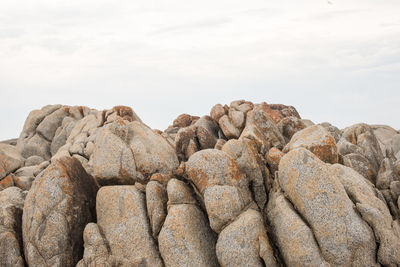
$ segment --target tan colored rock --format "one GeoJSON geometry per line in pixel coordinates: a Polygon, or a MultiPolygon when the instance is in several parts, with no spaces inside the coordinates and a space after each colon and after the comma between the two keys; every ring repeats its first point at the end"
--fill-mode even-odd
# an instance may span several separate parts
{"type": "Polygon", "coordinates": [[[25,164],[25,166],[33,166],[41,164],[44,160],[45,161],[42,157],[38,156],[34,155],[36,156],[32,156],[26,159],[25,164]]]}
{"type": "Polygon", "coordinates": [[[315,125],[304,129],[294,134],[292,138],[285,148],[284,148],[283,152],[287,152],[297,148],[302,147],[307,149],[313,153],[320,159],[325,162],[333,164],[338,162],[338,154],[335,140],[332,136],[323,126],[319,125],[315,125]]]}
{"type": "MultiPolygon", "coordinates": [[[[37,128],[44,120],[48,116],[63,106],[59,105],[48,105],[39,110],[33,110],[28,116],[25,122],[24,126],[17,143],[17,147],[21,153],[23,157],[27,158],[34,155],[38,155],[47,160],[51,158],[50,147],[51,140],[47,139],[47,140],[36,132],[37,128]]],[[[50,120],[49,122],[44,124],[51,124],[50,120]]]]}
{"type": "Polygon", "coordinates": [[[160,252],[166,266],[202,266],[206,267],[211,266],[218,266],[217,259],[215,253],[215,247],[216,239],[215,235],[209,227],[206,217],[196,205],[190,204],[179,204],[177,205],[172,205],[169,209],[167,218],[160,232],[158,240],[160,252]]]}
{"type": "Polygon", "coordinates": [[[255,141],[243,138],[239,140],[230,140],[223,146],[222,150],[231,156],[236,162],[241,172],[246,175],[247,179],[251,184],[251,190],[254,196],[254,199],[260,209],[263,211],[267,201],[267,194],[264,180],[265,181],[267,177],[266,169],[266,165],[264,161],[262,156],[258,153],[257,146],[255,141]]]}
{"type": "Polygon", "coordinates": [[[291,151],[281,159],[279,167],[279,183],[284,193],[293,204],[307,223],[312,228],[324,258],[328,262],[336,266],[341,265],[372,266],[376,265],[376,258],[375,254],[376,248],[374,235],[367,223],[363,221],[354,209],[354,205],[347,195],[345,190],[338,177],[334,175],[328,165],[321,161],[313,153],[303,148],[298,148],[291,151]]]}
{"type": "Polygon", "coordinates": [[[167,195],[166,190],[162,184],[154,180],[149,182],[146,186],[146,203],[147,211],[150,222],[153,238],[157,238],[158,234],[161,229],[162,225],[163,224],[167,214],[167,203],[168,199],[167,195]]]}
{"type": "Polygon", "coordinates": [[[176,135],[175,140],[175,148],[177,155],[180,160],[187,160],[191,155],[200,150],[199,144],[196,140],[196,128],[193,124],[193,126],[185,127],[186,128],[181,128],[176,135]]]}
{"type": "Polygon", "coordinates": [[[296,117],[290,116],[291,117],[286,117],[281,119],[277,125],[278,128],[284,137],[286,142],[289,142],[293,135],[297,132],[305,128],[306,128],[306,126],[302,121],[302,120],[296,117]]]}
{"type": "Polygon", "coordinates": [[[220,129],[218,125],[211,117],[207,116],[203,116],[195,122],[194,126],[196,127],[196,133],[197,139],[200,149],[203,149],[214,148],[215,145],[219,137],[219,133],[220,129]]]}
{"type": "Polygon", "coordinates": [[[269,243],[266,231],[263,224],[263,220],[261,214],[257,211],[250,209],[243,213],[232,223],[225,228],[220,234],[217,241],[216,250],[218,261],[221,266],[233,266],[237,267],[244,266],[278,266],[273,254],[273,251],[269,243]]]}
{"type": "Polygon", "coordinates": [[[215,185],[229,185],[245,189],[248,185],[248,181],[244,175],[241,172],[235,160],[226,153],[222,151],[214,149],[206,149],[193,154],[185,165],[185,169],[189,179],[203,195],[206,188],[215,185]]]}
{"type": "Polygon", "coordinates": [[[338,164],[334,164],[331,168],[335,176],[337,176],[343,185],[347,193],[351,198],[356,206],[362,217],[372,228],[375,234],[376,240],[379,244],[378,252],[377,254],[379,263],[385,266],[393,266],[400,265],[400,254],[398,253],[400,250],[400,229],[398,224],[393,219],[386,205],[381,199],[377,197],[377,192],[373,185],[362,176],[353,170],[338,164]]]}
{"type": "Polygon", "coordinates": [[[98,192],[96,201],[97,221],[98,226],[109,246],[111,255],[119,259],[124,259],[129,262],[143,262],[149,266],[162,266],[162,262],[151,234],[151,228],[148,221],[145,198],[144,194],[137,190],[135,186],[104,186],[98,192]]]}
{"type": "Polygon", "coordinates": [[[396,130],[389,126],[385,125],[370,125],[371,128],[379,143],[381,150],[384,151],[391,146],[391,142],[393,137],[399,134],[398,133],[396,130]]]}
{"type": "Polygon", "coordinates": [[[296,211],[289,201],[285,198],[278,185],[276,184],[274,189],[270,192],[270,196],[267,209],[267,214],[271,227],[271,232],[274,237],[285,264],[288,266],[331,266],[324,259],[321,254],[318,244],[315,239],[312,230],[296,211]]]}
{"type": "Polygon", "coordinates": [[[222,150],[222,148],[226,142],[226,140],[222,139],[218,139],[216,143],[214,148],[218,150],[222,150]]]}
{"type": "Polygon", "coordinates": [[[96,194],[98,187],[94,179],[85,172],[78,160],[71,158],[64,158],[51,164],[35,181],[26,198],[23,213],[22,226],[24,245],[24,254],[28,265],[33,266],[74,266],[82,256],[83,250],[83,244],[82,235],[85,225],[95,219],[95,215],[94,211],[96,194]]]}
{"type": "Polygon", "coordinates": [[[266,159],[269,166],[272,174],[275,175],[275,172],[278,171],[279,164],[281,159],[285,154],[281,151],[278,149],[273,147],[269,150],[267,156],[266,154],[266,159]]]}
{"type": "Polygon", "coordinates": [[[110,256],[110,252],[97,224],[95,223],[88,223],[85,228],[83,233],[84,245],[84,254],[83,259],[78,262],[77,267],[84,267],[95,266],[110,267],[114,266],[114,265],[110,256]]]}
{"type": "Polygon", "coordinates": [[[218,266],[217,260],[215,252],[216,237],[208,225],[207,219],[203,212],[198,208],[189,188],[183,182],[176,179],[170,179],[167,189],[168,193],[168,215],[160,232],[158,240],[160,252],[166,266],[218,266]]]}
{"type": "Polygon", "coordinates": [[[240,129],[236,128],[232,121],[231,120],[228,116],[229,115],[223,115],[219,120],[218,122],[220,127],[227,139],[238,139],[241,133],[240,129]]]}
{"type": "Polygon", "coordinates": [[[390,188],[390,183],[394,181],[398,181],[400,179],[399,178],[394,168],[393,163],[389,158],[384,158],[384,159],[381,163],[381,165],[378,174],[376,178],[376,187],[381,190],[390,188]]]}
{"type": "Polygon", "coordinates": [[[24,159],[21,155],[16,147],[11,145],[5,144],[0,143],[0,180],[5,177],[12,172],[16,170],[24,165],[24,159]]]}
{"type": "Polygon", "coordinates": [[[199,118],[198,117],[189,115],[190,114],[180,114],[173,122],[173,127],[177,127],[181,128],[186,127],[191,125],[193,121],[194,121],[199,118]]]}
{"type": "Polygon", "coordinates": [[[350,153],[358,153],[364,156],[369,162],[371,166],[370,172],[375,176],[377,175],[380,165],[384,157],[382,151],[380,147],[379,142],[370,126],[366,124],[356,124],[344,129],[342,136],[338,144],[338,150],[341,155],[346,155],[350,153]]]}
{"type": "Polygon", "coordinates": [[[25,194],[19,188],[11,187],[0,192],[0,266],[9,267],[21,267],[25,266],[23,257],[22,256],[22,243],[21,222],[22,212],[24,204],[25,194]]]}
{"type": "Polygon", "coordinates": [[[225,227],[240,215],[248,203],[244,202],[239,191],[236,187],[225,185],[215,185],[207,188],[204,193],[204,198],[206,209],[210,223],[210,227],[217,233],[220,233],[223,229],[225,227]]]}
{"type": "Polygon", "coordinates": [[[374,182],[375,178],[374,174],[372,170],[372,167],[369,161],[362,154],[356,153],[349,153],[351,154],[344,155],[343,158],[343,165],[344,165],[351,168],[359,173],[365,177],[372,182],[374,182]]]}
{"type": "Polygon", "coordinates": [[[173,178],[169,181],[167,186],[168,198],[168,208],[170,205],[179,204],[195,204],[197,203],[194,197],[193,196],[192,192],[186,184],[182,181],[173,178]]]}
{"type": "Polygon", "coordinates": [[[264,104],[256,105],[252,110],[247,113],[246,123],[246,127],[242,133],[241,138],[247,138],[256,140],[259,143],[258,146],[265,149],[260,149],[258,150],[266,152],[272,147],[276,147],[281,149],[285,143],[285,140],[278,128],[275,124],[273,120],[270,116],[268,112],[269,110],[267,104],[263,103],[264,104]],[[254,138],[249,135],[249,131],[251,134],[253,131],[255,136],[259,135],[259,138],[254,138]],[[257,128],[251,131],[251,127],[257,128]]]}
{"type": "Polygon", "coordinates": [[[319,124],[324,127],[334,138],[336,143],[339,142],[340,139],[342,135],[341,131],[338,128],[327,122],[324,122],[319,124]]]}
{"type": "Polygon", "coordinates": [[[218,122],[222,116],[226,115],[224,107],[220,104],[217,104],[211,109],[210,114],[211,118],[215,121],[218,122]]]}
{"type": "Polygon", "coordinates": [[[11,174],[5,177],[1,180],[0,181],[0,191],[1,191],[9,187],[15,186],[14,185],[14,181],[13,176],[15,175],[11,174]]]}
{"type": "Polygon", "coordinates": [[[137,172],[141,174],[146,180],[150,179],[151,175],[155,173],[172,174],[178,166],[179,162],[174,148],[160,135],[155,133],[148,127],[136,121],[134,121],[129,124],[129,130],[132,137],[129,141],[129,146],[133,153],[137,172]]]}
{"type": "Polygon", "coordinates": [[[120,137],[124,132],[128,135],[128,125],[122,120],[113,122],[120,125],[125,128],[121,130],[120,134],[114,132],[108,127],[102,128],[97,136],[95,143],[95,147],[90,162],[92,166],[94,178],[102,185],[119,184],[134,184],[137,178],[135,160],[132,152],[125,140],[129,137],[120,137]]]}

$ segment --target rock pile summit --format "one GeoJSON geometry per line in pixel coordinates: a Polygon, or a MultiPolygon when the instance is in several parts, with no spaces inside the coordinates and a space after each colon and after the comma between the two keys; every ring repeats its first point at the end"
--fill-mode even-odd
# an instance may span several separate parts
{"type": "Polygon", "coordinates": [[[154,130],[147,126],[130,107],[120,106],[101,111],[82,106],[49,105],[30,113],[16,142],[10,141],[0,142],[0,266],[76,266],[80,267],[185,266],[400,266],[400,132],[388,126],[357,124],[341,130],[328,123],[314,124],[311,120],[302,119],[294,107],[280,104],[255,103],[239,100],[226,105],[218,104],[211,108],[210,114],[200,117],[185,114],[179,115],[165,131],[154,130]]]}

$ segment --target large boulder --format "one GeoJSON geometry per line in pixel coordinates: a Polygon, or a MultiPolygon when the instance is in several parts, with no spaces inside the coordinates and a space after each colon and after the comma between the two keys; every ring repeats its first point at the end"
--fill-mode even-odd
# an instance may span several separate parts
{"type": "Polygon", "coordinates": [[[235,221],[227,226],[220,234],[217,242],[216,249],[218,260],[221,266],[233,267],[248,266],[278,266],[278,265],[273,255],[273,250],[269,243],[266,230],[263,223],[263,219],[260,213],[254,210],[250,209],[241,214],[235,221]]]}
{"type": "Polygon", "coordinates": [[[235,160],[226,153],[215,149],[209,149],[197,152],[191,156],[185,166],[186,175],[190,182],[194,184],[195,188],[204,202],[205,206],[210,222],[210,227],[219,235],[217,243],[217,252],[218,262],[223,266],[262,266],[262,261],[268,266],[273,266],[276,262],[273,252],[268,240],[264,226],[262,216],[252,198],[247,177],[241,171],[235,160]]]}
{"type": "Polygon", "coordinates": [[[247,178],[251,185],[251,190],[254,197],[255,201],[260,209],[263,211],[267,201],[267,196],[266,189],[264,181],[266,181],[269,174],[263,157],[259,154],[257,149],[257,145],[255,141],[243,138],[239,140],[232,139],[227,142],[222,148],[222,150],[231,156],[236,162],[241,172],[246,175],[247,178]]]}
{"type": "Polygon", "coordinates": [[[208,224],[207,218],[197,205],[194,199],[191,195],[189,188],[181,181],[175,179],[171,179],[167,186],[169,202],[168,211],[168,215],[160,232],[158,240],[160,252],[166,266],[219,266],[215,252],[216,236],[211,229],[208,224]]]}
{"type": "Polygon", "coordinates": [[[178,159],[174,149],[161,135],[152,131],[149,127],[138,121],[134,121],[130,122],[118,117],[111,122],[99,129],[94,140],[94,148],[89,160],[88,164],[93,170],[93,176],[103,185],[128,184],[133,184],[137,181],[144,183],[148,182],[152,174],[157,173],[167,174],[172,174],[179,165],[178,159]]]}
{"type": "Polygon", "coordinates": [[[278,184],[276,183],[273,190],[271,190],[267,209],[267,213],[271,226],[271,233],[274,237],[284,262],[288,266],[331,266],[323,258],[319,247],[316,241],[312,230],[296,211],[293,206],[285,197],[281,191],[278,184]]]}
{"type": "Polygon", "coordinates": [[[396,130],[389,126],[385,125],[372,125],[370,126],[374,133],[379,143],[381,150],[384,151],[391,146],[391,142],[392,140],[398,133],[396,130]]]}
{"type": "Polygon", "coordinates": [[[129,146],[132,151],[136,166],[136,169],[139,174],[147,180],[155,173],[172,174],[179,165],[178,159],[174,149],[161,135],[154,132],[147,126],[137,121],[134,121],[129,124],[129,129],[131,136],[129,142],[129,146]]]}
{"type": "Polygon", "coordinates": [[[384,201],[378,197],[379,194],[374,186],[358,173],[350,168],[337,164],[331,166],[331,170],[335,176],[339,178],[346,191],[356,206],[362,217],[372,228],[375,234],[376,240],[379,245],[377,254],[379,263],[385,266],[400,266],[400,228],[397,222],[393,220],[389,210],[384,201]]]}
{"type": "Polygon", "coordinates": [[[163,184],[155,180],[151,180],[146,186],[146,203],[147,211],[152,231],[153,237],[155,238],[157,237],[166,217],[167,213],[167,203],[168,199],[166,190],[163,184]]]}
{"type": "Polygon", "coordinates": [[[16,147],[11,145],[5,144],[0,143],[0,180],[5,177],[12,172],[16,170],[24,165],[24,159],[21,155],[16,147]]]}
{"type": "Polygon", "coordinates": [[[284,149],[283,152],[287,152],[297,148],[302,147],[307,149],[313,153],[320,159],[325,162],[334,164],[338,162],[338,154],[335,140],[331,134],[321,125],[313,125],[302,130],[294,134],[290,141],[284,149]]]}
{"type": "Polygon", "coordinates": [[[147,216],[145,195],[133,186],[125,185],[127,186],[106,186],[101,188],[97,195],[96,207],[97,215],[97,224],[107,243],[110,249],[110,254],[116,259],[121,262],[142,263],[146,266],[162,266],[162,262],[159,254],[157,250],[155,242],[151,235],[151,228],[147,216]]]}
{"type": "Polygon", "coordinates": [[[99,183],[103,185],[118,184],[134,184],[136,180],[136,167],[134,157],[132,151],[127,145],[129,138],[128,133],[130,128],[124,120],[120,119],[102,128],[99,132],[95,141],[95,145],[91,160],[94,176],[99,183]]]}
{"type": "Polygon", "coordinates": [[[24,204],[25,194],[22,190],[16,187],[10,187],[0,192],[0,204],[1,202],[0,211],[0,266],[9,267],[24,267],[24,260],[22,256],[22,232],[21,228],[22,214],[24,204]]]}
{"type": "Polygon", "coordinates": [[[263,104],[256,105],[252,110],[247,113],[246,126],[243,131],[240,138],[246,138],[255,140],[258,144],[259,148],[258,150],[264,154],[272,147],[276,147],[282,149],[285,143],[285,139],[275,123],[268,112],[269,110],[267,103],[261,103],[263,104]]]}
{"type": "Polygon", "coordinates": [[[348,265],[365,266],[376,266],[376,247],[374,235],[371,229],[366,222],[362,220],[358,214],[354,209],[354,205],[347,194],[339,179],[330,169],[328,164],[326,164],[309,151],[303,148],[299,148],[291,151],[282,158],[279,165],[279,172],[278,181],[284,193],[293,204],[304,219],[313,230],[315,236],[325,260],[331,264],[344,266],[348,265]]]}
{"type": "MultiPolygon", "coordinates": [[[[342,130],[342,136],[337,144],[338,152],[343,156],[353,153],[356,153],[361,155],[368,160],[369,164],[367,172],[369,179],[375,182],[375,178],[379,170],[382,161],[384,157],[380,146],[378,140],[375,135],[372,129],[369,125],[365,124],[356,124],[342,130]]],[[[363,164],[363,161],[356,163],[353,157],[353,165],[363,164]]],[[[347,165],[345,166],[352,167],[347,165]]]]}
{"type": "Polygon", "coordinates": [[[97,184],[93,178],[85,172],[79,161],[73,158],[64,158],[54,162],[35,181],[26,198],[23,212],[22,227],[25,258],[29,266],[74,266],[82,256],[83,250],[83,242],[82,235],[85,225],[90,222],[95,220],[95,199],[98,188],[97,184]]]}

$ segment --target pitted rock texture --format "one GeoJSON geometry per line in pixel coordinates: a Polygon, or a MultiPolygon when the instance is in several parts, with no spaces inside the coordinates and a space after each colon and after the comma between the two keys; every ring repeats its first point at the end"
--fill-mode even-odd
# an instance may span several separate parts
{"type": "Polygon", "coordinates": [[[98,186],[94,179],[86,173],[79,161],[73,158],[63,158],[56,161],[49,166],[40,178],[35,181],[26,198],[23,212],[22,229],[24,244],[24,252],[26,261],[29,266],[73,266],[81,259],[83,251],[83,241],[82,236],[83,230],[86,224],[95,220],[95,200],[98,186]]]}
{"type": "Polygon", "coordinates": [[[80,106],[50,105],[29,114],[19,138],[0,142],[0,266],[156,267],[163,266],[400,266],[400,131],[384,125],[355,124],[342,130],[327,122],[320,123],[301,118],[294,107],[280,104],[254,103],[244,100],[235,100],[228,104],[215,104],[208,114],[180,114],[165,131],[150,129],[129,106],[117,106],[102,111],[80,106]]]}
{"type": "Polygon", "coordinates": [[[25,197],[25,193],[20,189],[16,187],[10,187],[0,192],[0,204],[1,202],[0,211],[0,266],[9,267],[15,266],[22,267],[24,266],[22,240],[21,230],[22,224],[22,213],[25,197]]]}

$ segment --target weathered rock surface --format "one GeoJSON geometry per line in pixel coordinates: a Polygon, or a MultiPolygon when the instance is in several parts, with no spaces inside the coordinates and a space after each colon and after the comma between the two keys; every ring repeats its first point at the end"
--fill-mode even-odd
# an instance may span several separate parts
{"type": "Polygon", "coordinates": [[[24,159],[19,152],[16,147],[6,144],[0,144],[0,180],[5,177],[12,172],[19,168],[23,166],[24,162],[24,159]]]}
{"type": "Polygon", "coordinates": [[[101,188],[98,192],[96,201],[97,221],[98,231],[96,226],[92,225],[85,231],[88,242],[85,243],[85,256],[80,264],[84,266],[90,266],[89,263],[106,261],[109,266],[114,266],[112,262],[117,262],[124,266],[139,266],[139,264],[144,264],[141,266],[162,266],[162,262],[159,254],[156,248],[154,239],[151,235],[151,229],[147,217],[146,202],[144,194],[133,186],[126,185],[124,186],[106,186],[101,188]],[[104,244],[108,244],[109,249],[108,254],[103,255],[97,251],[105,251],[104,244]],[[99,244],[98,248],[93,243],[99,244]],[[97,240],[96,242],[90,240],[97,240]]]}
{"type": "Polygon", "coordinates": [[[207,116],[179,115],[164,132],[145,125],[130,107],[120,106],[100,111],[81,106],[50,105],[30,113],[19,138],[0,143],[0,266],[76,266],[80,267],[193,266],[400,266],[400,132],[386,125],[357,124],[341,130],[327,122],[317,124],[301,118],[294,107],[279,104],[255,103],[238,99],[228,105],[216,104],[207,116]]]}
{"type": "Polygon", "coordinates": [[[323,258],[319,247],[312,230],[297,212],[289,201],[285,197],[281,191],[278,184],[276,184],[274,190],[271,192],[267,210],[268,216],[271,226],[271,232],[277,241],[277,245],[284,261],[287,266],[330,266],[323,258]]]}
{"type": "Polygon", "coordinates": [[[279,167],[279,183],[284,193],[313,230],[316,239],[321,249],[321,253],[326,261],[336,266],[349,265],[354,264],[358,266],[372,266],[376,265],[375,259],[376,247],[374,233],[366,222],[362,220],[353,207],[354,205],[348,196],[338,177],[332,174],[328,165],[321,161],[311,152],[303,148],[299,148],[291,151],[282,158],[279,167]]]}
{"type": "MultiPolygon", "coordinates": [[[[350,127],[344,129],[342,136],[337,145],[339,153],[343,156],[352,153],[360,154],[369,161],[367,173],[369,179],[375,183],[375,178],[379,170],[380,165],[384,157],[378,141],[371,127],[366,124],[357,124],[350,127]]],[[[364,159],[360,163],[356,163],[353,159],[353,165],[357,165],[359,164],[364,165],[364,159]]],[[[347,165],[345,166],[352,167],[347,165]]]]}
{"type": "Polygon", "coordinates": [[[241,214],[236,220],[225,228],[220,234],[216,246],[217,256],[221,266],[278,266],[274,257],[272,248],[269,243],[261,214],[255,210],[249,209],[241,214]]]}
{"type": "Polygon", "coordinates": [[[168,215],[160,232],[158,240],[159,244],[160,252],[166,266],[218,266],[215,249],[216,239],[216,235],[212,231],[204,214],[197,205],[189,190],[183,182],[173,179],[168,182],[168,215]]]}
{"type": "Polygon", "coordinates": [[[24,260],[22,256],[22,233],[21,229],[22,223],[22,212],[24,204],[25,194],[22,190],[16,187],[10,187],[0,192],[0,204],[1,202],[0,211],[0,266],[9,267],[17,266],[22,267],[24,266],[24,260]]]}
{"type": "Polygon", "coordinates": [[[94,179],[85,172],[79,161],[73,158],[64,158],[51,164],[41,176],[35,181],[26,198],[23,213],[22,228],[24,244],[24,252],[26,261],[29,266],[73,266],[81,259],[83,251],[83,241],[82,236],[83,230],[87,223],[95,220],[95,198],[98,187],[94,179]]]}
{"type": "Polygon", "coordinates": [[[302,130],[293,135],[290,141],[284,149],[283,152],[287,152],[294,149],[301,147],[307,149],[316,155],[320,159],[325,162],[334,164],[338,162],[338,154],[335,140],[331,134],[321,125],[313,125],[302,130]]]}

